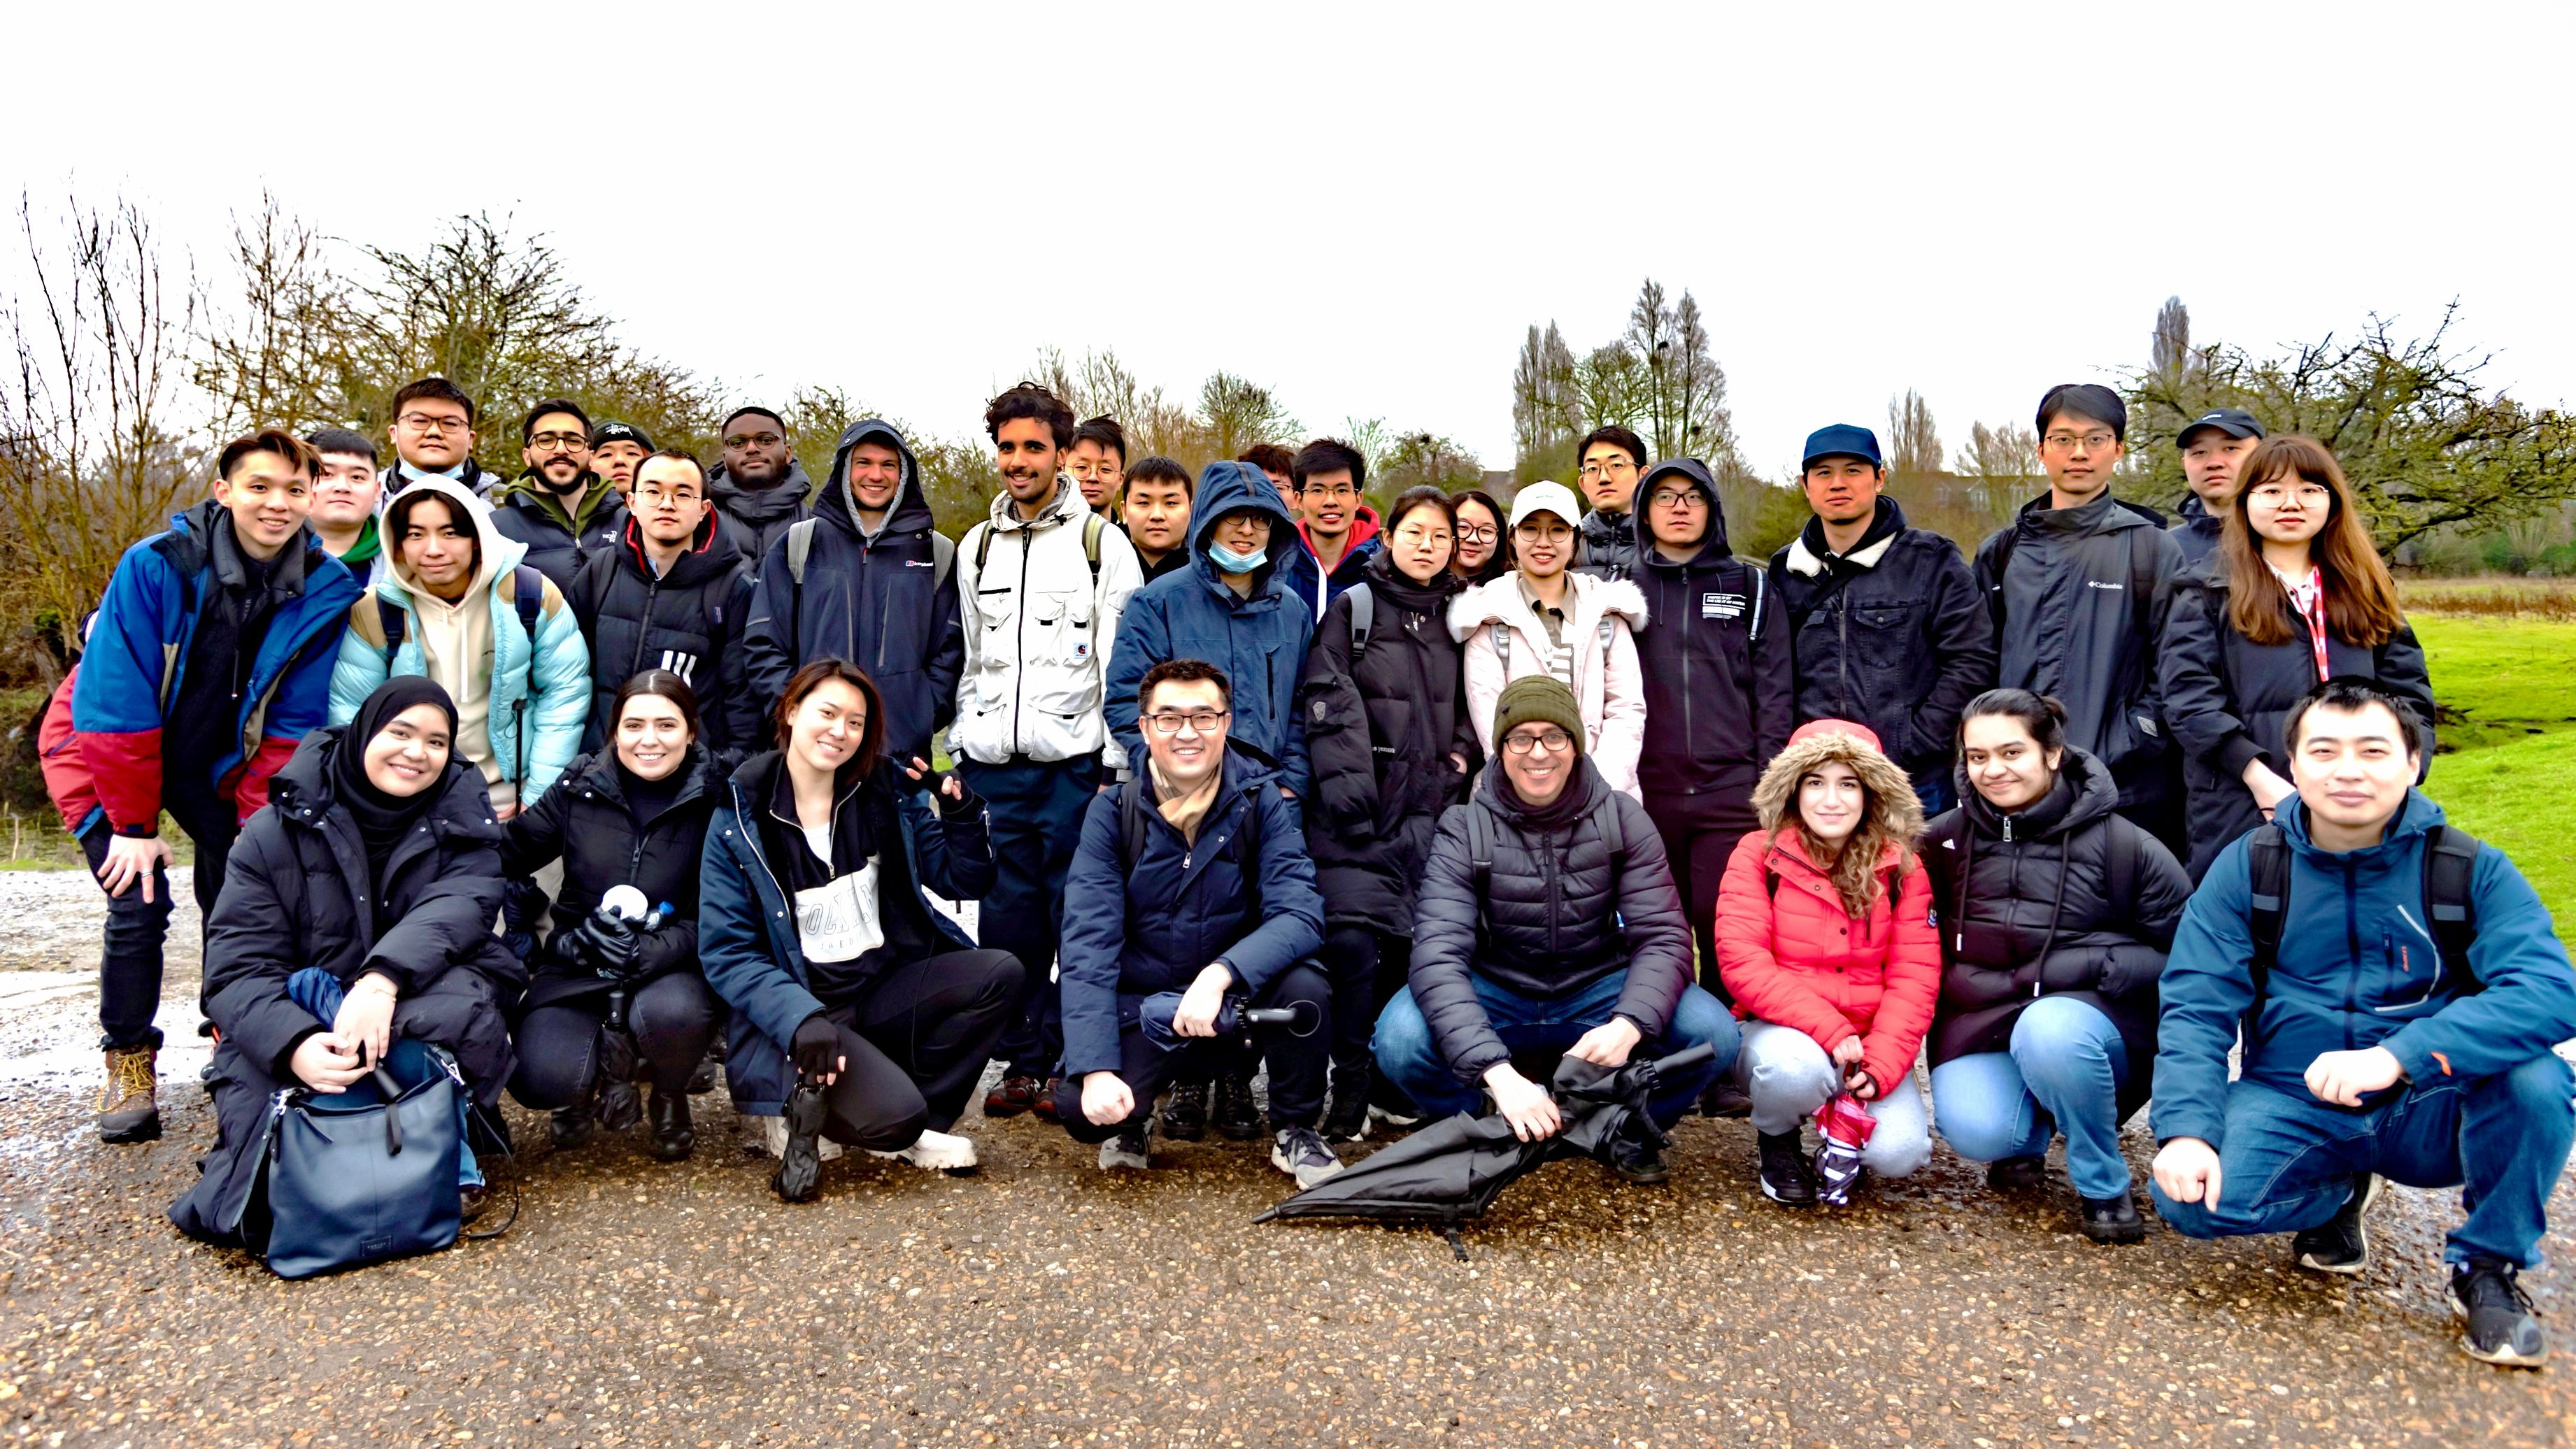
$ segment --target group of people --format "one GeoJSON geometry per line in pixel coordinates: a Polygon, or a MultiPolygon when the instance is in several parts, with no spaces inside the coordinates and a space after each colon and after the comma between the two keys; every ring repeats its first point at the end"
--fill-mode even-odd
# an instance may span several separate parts
{"type": "MultiPolygon", "coordinates": [[[[685,1159],[715,1066],[778,1160],[776,1190],[802,1201],[845,1146],[946,1171],[977,1162],[958,1122],[997,1057],[984,1117],[1050,1116],[1111,1170],[1148,1167],[1152,1136],[1269,1138],[1272,1164],[1311,1187],[1376,1126],[1490,1107],[1527,1140],[1559,1130],[1552,1063],[1713,1051],[1660,1080],[1651,1116],[1750,1115],[1762,1192],[1792,1208],[1820,1199],[1805,1124],[1838,1098],[1868,1114],[1864,1172],[1910,1174],[1939,1135],[2002,1191],[2038,1190],[2056,1137],[2096,1242],[2144,1238],[2119,1128],[2152,1096],[2158,1214],[2188,1235],[2292,1231],[2303,1267],[2359,1273],[2381,1181],[2466,1186],[2469,1215],[2446,1249],[2472,1354],[2537,1364],[2546,1344],[2519,1288],[2576,1125],[2576,1088],[2550,1045],[2576,1034],[2576,980],[2529,885],[2419,793],[2434,721],[2425,663],[2333,454],[2230,409],[2195,419],[2179,438],[2192,491],[2179,524],[2115,495],[2127,416],[2107,388],[2051,388],[2035,418],[2049,487],[1973,554],[1906,522],[1867,428],[1818,429],[1801,468],[1812,518],[1766,565],[1735,557],[1711,470],[1605,426],[1581,440],[1578,481],[1367,502],[1367,458],[1331,438],[1184,469],[1024,382],[986,408],[1001,493],[953,542],[932,515],[908,441],[881,419],[849,426],[818,486],[775,411],[736,410],[714,466],[558,398],[526,414],[515,482],[479,467],[473,399],[434,377],[396,395],[390,464],[358,433],[257,431],[221,450],[211,495],[123,558],[40,741],[53,794],[105,887],[103,1138],[158,1137],[156,1010],[170,903],[162,814],[194,841],[218,1143],[174,1220],[220,1241],[272,1093],[358,1091],[395,1038],[444,1047],[477,1103],[545,1109],[559,1148],[642,1124],[653,1156],[685,1159]]],[[[1660,1132],[1610,1146],[1628,1182],[1665,1181],[1660,1132]]]]}

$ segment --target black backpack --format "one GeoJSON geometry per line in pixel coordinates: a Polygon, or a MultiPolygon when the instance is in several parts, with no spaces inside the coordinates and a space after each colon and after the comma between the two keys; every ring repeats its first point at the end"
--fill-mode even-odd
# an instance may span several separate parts
{"type": "MultiPolygon", "coordinates": [[[[2436,944],[2446,978],[2456,995],[2472,995],[2483,989],[2470,968],[2469,953],[2478,933],[2470,892],[2481,842],[2464,830],[2444,824],[2429,831],[2422,857],[2421,891],[2427,926],[2436,944]]],[[[2248,923],[2254,946],[2251,969],[2255,998],[2247,1014],[2258,1012],[2268,990],[2268,976],[2277,962],[2288,909],[2292,856],[2280,825],[2267,823],[2247,837],[2251,909],[2248,923]]]]}

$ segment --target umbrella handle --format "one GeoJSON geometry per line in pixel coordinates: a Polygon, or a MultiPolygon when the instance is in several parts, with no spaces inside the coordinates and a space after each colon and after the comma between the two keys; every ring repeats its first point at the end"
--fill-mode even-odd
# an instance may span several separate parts
{"type": "Polygon", "coordinates": [[[1703,1042],[1655,1061],[1654,1066],[1659,1076],[1696,1066],[1715,1057],[1713,1044],[1703,1042]]]}

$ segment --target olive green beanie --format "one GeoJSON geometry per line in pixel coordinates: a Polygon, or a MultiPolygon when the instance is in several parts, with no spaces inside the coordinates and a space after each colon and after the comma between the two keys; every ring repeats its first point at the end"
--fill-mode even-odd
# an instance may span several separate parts
{"type": "Polygon", "coordinates": [[[1506,684],[1497,699],[1491,748],[1496,755],[1502,754],[1502,740],[1517,726],[1528,723],[1557,724],[1572,740],[1575,753],[1583,754],[1586,736],[1576,697],[1566,684],[1549,674],[1525,676],[1506,684]]]}

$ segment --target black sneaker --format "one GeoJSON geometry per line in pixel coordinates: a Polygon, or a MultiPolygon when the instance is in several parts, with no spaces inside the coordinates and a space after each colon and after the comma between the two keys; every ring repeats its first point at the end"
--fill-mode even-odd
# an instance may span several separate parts
{"type": "Polygon", "coordinates": [[[2383,1190],[2385,1181],[2374,1173],[2355,1174],[2347,1203],[2325,1224],[2297,1233],[2293,1246],[2294,1263],[2311,1271],[2358,1277],[2368,1266],[2369,1246],[2365,1215],[2383,1190]]]}
{"type": "Polygon", "coordinates": [[[1227,1068],[1217,1077],[1214,1122],[1218,1131],[1229,1140],[1248,1141],[1262,1134],[1262,1123],[1252,1089],[1250,1068],[1248,1064],[1241,1069],[1227,1068]]]}
{"type": "Polygon", "coordinates": [[[2046,1182],[2044,1158],[2033,1156],[2004,1158],[1988,1164],[1985,1181],[1990,1190],[2006,1192],[2024,1192],[2044,1189],[2046,1182]]]}
{"type": "Polygon", "coordinates": [[[1366,1066],[1337,1067],[1332,1070],[1330,1106],[1322,1122],[1321,1132],[1328,1142],[1356,1142],[1365,1140],[1368,1132],[1370,1072],[1366,1066]]]}
{"type": "Polygon", "coordinates": [[[572,1150],[587,1144],[593,1136],[593,1117],[588,1103],[555,1109],[550,1113],[548,1124],[550,1141],[556,1150],[572,1150]]]}
{"type": "Polygon", "coordinates": [[[1292,1176],[1300,1190],[1310,1188],[1340,1173],[1344,1167],[1318,1132],[1312,1127],[1290,1126],[1275,1133],[1271,1163],[1277,1169],[1292,1176]]]}
{"type": "Polygon", "coordinates": [[[2529,1301],[2518,1285],[2516,1268],[2498,1259],[2480,1257],[2453,1268],[2449,1290],[2455,1314],[2464,1320],[2466,1330],[2460,1342],[2464,1352],[2483,1362],[2497,1365],[2536,1368],[2543,1365],[2548,1353],[2547,1337],[2529,1301]]]}
{"type": "Polygon", "coordinates": [[[1123,1129],[1101,1143],[1097,1162],[1102,1170],[1125,1170],[1144,1171],[1150,1169],[1150,1119],[1144,1119],[1123,1129]]]}
{"type": "Polygon", "coordinates": [[[1209,1084],[1205,1082],[1175,1084],[1160,1116],[1162,1133],[1173,1140],[1195,1142],[1204,1138],[1209,1118],[1209,1084]]]}
{"type": "Polygon", "coordinates": [[[717,1072],[722,1060],[722,1045],[720,1040],[710,1047],[708,1053],[696,1064],[686,1085],[686,1094],[691,1095],[707,1095],[713,1092],[717,1083],[717,1072]]]}
{"type": "Polygon", "coordinates": [[[1817,1184],[1803,1148],[1801,1131],[1794,1130],[1779,1134],[1759,1134],[1759,1183],[1764,1196],[1785,1206],[1807,1208],[1815,1206],[1818,1196],[1817,1184]]]}
{"type": "Polygon", "coordinates": [[[1662,1185],[1669,1181],[1669,1169],[1660,1147],[1643,1138],[1622,1134],[1611,1143],[1609,1166],[1621,1178],[1631,1185],[1662,1185]]]}
{"type": "Polygon", "coordinates": [[[820,1089],[801,1082],[790,1091],[782,1114],[786,1127],[785,1140],[780,1153],[780,1164],[773,1178],[773,1188],[782,1200],[793,1203],[810,1202],[819,1194],[819,1139],[826,1113],[820,1089]]]}
{"type": "Polygon", "coordinates": [[[2125,1192],[2116,1197],[2104,1199],[2082,1198],[2082,1231],[2087,1238],[2098,1244],[2135,1244],[2143,1242],[2146,1235],[2146,1226],[2130,1195],[2125,1192]]]}
{"type": "Polygon", "coordinates": [[[1751,1099],[1744,1089],[1725,1075],[1721,1075],[1699,1098],[1696,1107],[1701,1116],[1712,1118],[1744,1118],[1749,1116],[1751,1109],[1751,1099]]]}

